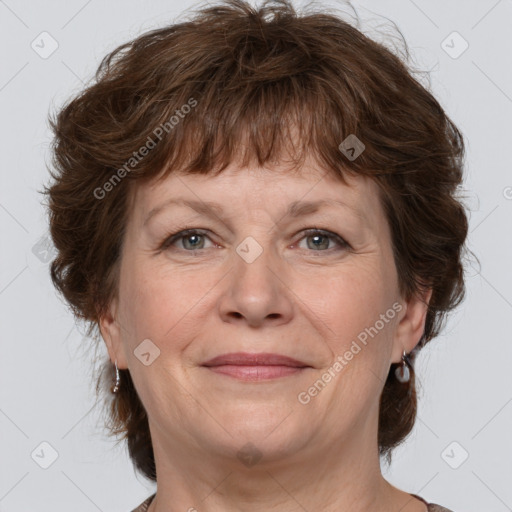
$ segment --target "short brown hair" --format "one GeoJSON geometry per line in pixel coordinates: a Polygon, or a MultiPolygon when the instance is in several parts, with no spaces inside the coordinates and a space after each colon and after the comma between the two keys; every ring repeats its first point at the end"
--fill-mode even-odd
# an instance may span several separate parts
{"type": "MultiPolygon", "coordinates": [[[[90,335],[118,291],[119,260],[131,191],[136,183],[166,176],[174,170],[215,175],[236,158],[243,165],[273,163],[290,154],[297,169],[308,155],[343,181],[345,173],[368,176],[377,182],[390,228],[401,293],[407,298],[429,286],[433,291],[419,348],[438,334],[446,312],[456,306],[464,296],[462,252],[467,232],[467,219],[464,207],[455,195],[463,174],[464,144],[462,135],[427,88],[414,78],[404,60],[339,17],[326,11],[298,14],[288,0],[268,1],[256,8],[241,0],[228,0],[197,11],[192,19],[151,31],[115,49],[100,62],[95,82],[66,104],[50,122],[54,133],[52,183],[45,191],[49,198],[50,230],[58,254],[51,266],[51,279],[70,305],[75,316],[88,322],[90,335]],[[338,147],[351,134],[364,143],[365,150],[355,159],[348,158],[338,147]],[[139,159],[141,148],[150,147],[150,139],[154,145],[139,159]]],[[[147,477],[156,481],[154,457],[145,409],[139,399],[128,370],[121,370],[121,388],[111,404],[112,433],[124,433],[134,465],[147,477]]],[[[393,377],[396,365],[392,365],[381,396],[378,442],[380,453],[386,455],[410,433],[417,415],[414,376],[409,385],[402,385],[393,377]]],[[[112,365],[106,361],[110,379],[112,365]]]]}

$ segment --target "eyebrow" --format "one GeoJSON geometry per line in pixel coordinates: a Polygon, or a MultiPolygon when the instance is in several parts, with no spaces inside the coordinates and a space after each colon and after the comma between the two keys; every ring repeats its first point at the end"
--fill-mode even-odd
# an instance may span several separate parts
{"type": "MultiPolygon", "coordinates": [[[[147,224],[151,218],[163,210],[173,205],[186,206],[203,215],[222,219],[223,209],[222,205],[214,202],[180,198],[174,198],[166,201],[162,204],[152,209],[148,214],[144,221],[143,226],[147,224]]],[[[351,210],[356,215],[361,219],[366,220],[364,214],[341,200],[331,199],[323,199],[314,201],[295,201],[290,204],[284,216],[295,218],[301,217],[316,212],[324,206],[340,205],[351,210]]]]}

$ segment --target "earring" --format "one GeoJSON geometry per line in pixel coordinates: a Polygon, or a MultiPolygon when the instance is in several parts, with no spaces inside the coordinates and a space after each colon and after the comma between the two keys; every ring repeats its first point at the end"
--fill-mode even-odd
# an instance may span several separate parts
{"type": "Polygon", "coordinates": [[[112,393],[115,394],[117,393],[120,387],[120,376],[117,364],[117,358],[115,361],[115,368],[116,374],[115,383],[112,385],[111,390],[112,393]]]}
{"type": "Polygon", "coordinates": [[[400,366],[396,368],[395,373],[396,378],[399,382],[404,383],[409,382],[410,378],[410,370],[407,363],[405,349],[403,352],[402,358],[402,362],[400,366]]]}

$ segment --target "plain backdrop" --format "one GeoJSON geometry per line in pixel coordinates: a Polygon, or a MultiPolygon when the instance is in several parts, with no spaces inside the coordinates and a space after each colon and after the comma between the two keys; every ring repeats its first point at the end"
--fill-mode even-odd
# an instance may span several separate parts
{"type": "MultiPolygon", "coordinates": [[[[1,343],[0,372],[0,511],[128,512],[154,491],[154,486],[135,473],[124,446],[105,436],[95,402],[91,372],[91,344],[51,285],[48,272],[51,246],[46,247],[47,219],[38,191],[48,179],[50,133],[46,115],[89,82],[102,57],[117,46],[147,30],[163,26],[195,4],[184,0],[121,1],[77,0],[56,1],[0,0],[0,102],[1,172],[0,205],[1,247],[0,287],[1,343]]],[[[471,213],[469,245],[481,262],[467,266],[467,298],[448,323],[442,335],[421,353],[416,365],[419,382],[419,416],[412,435],[395,453],[391,467],[382,466],[387,478],[398,487],[459,512],[502,512],[512,509],[512,380],[511,376],[512,280],[512,196],[511,145],[512,83],[511,48],[512,2],[508,0],[433,0],[353,1],[363,22],[361,29],[378,40],[396,36],[391,23],[396,23],[410,47],[415,67],[430,72],[431,90],[463,133],[467,144],[465,195],[471,213]]],[[[351,13],[342,2],[330,4],[351,13]]]]}

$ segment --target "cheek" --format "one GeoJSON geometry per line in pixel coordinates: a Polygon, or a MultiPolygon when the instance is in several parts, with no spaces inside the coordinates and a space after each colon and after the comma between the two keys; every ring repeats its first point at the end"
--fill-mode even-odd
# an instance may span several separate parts
{"type": "Polygon", "coordinates": [[[326,325],[333,331],[332,335],[345,337],[372,324],[391,306],[393,295],[384,281],[382,272],[374,267],[370,268],[362,268],[348,267],[330,277],[323,285],[319,286],[318,281],[313,278],[307,281],[303,281],[297,294],[326,325]]]}
{"type": "Polygon", "coordinates": [[[387,371],[387,361],[389,360],[397,314],[393,307],[397,300],[396,288],[393,278],[393,266],[390,270],[381,263],[367,260],[364,265],[351,265],[338,272],[327,281],[323,287],[318,285],[318,280],[310,278],[302,283],[301,288],[297,295],[303,298],[308,307],[310,320],[321,334],[331,358],[325,361],[325,366],[329,367],[341,358],[343,378],[337,380],[345,382],[344,387],[350,381],[358,382],[359,387],[370,374],[368,368],[376,375],[384,375],[387,371]]]}
{"type": "Polygon", "coordinates": [[[127,265],[125,270],[124,281],[121,282],[120,291],[122,310],[122,316],[130,334],[131,344],[136,344],[149,337],[160,349],[168,350],[169,346],[179,348],[181,343],[186,343],[193,330],[198,328],[198,316],[201,316],[208,299],[208,291],[212,289],[221,277],[214,278],[212,274],[198,270],[188,271],[171,267],[168,263],[139,262],[139,264],[127,265]],[[168,340],[174,340],[171,345],[168,340]]]}

